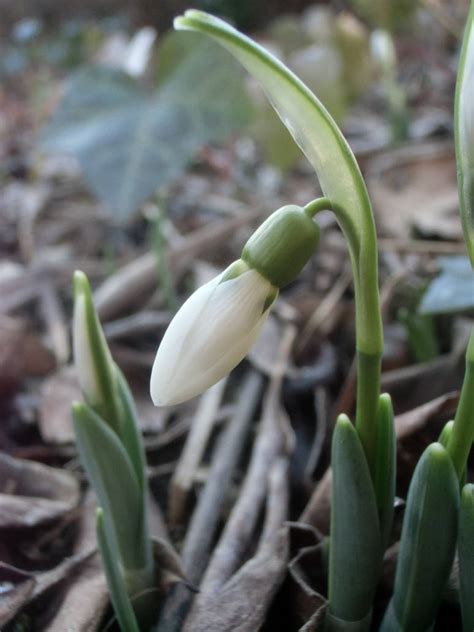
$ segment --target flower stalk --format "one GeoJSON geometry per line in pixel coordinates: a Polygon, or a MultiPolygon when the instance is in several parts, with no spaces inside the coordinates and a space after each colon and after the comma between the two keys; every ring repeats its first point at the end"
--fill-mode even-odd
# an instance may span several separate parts
{"type": "Polygon", "coordinates": [[[292,72],[265,49],[223,21],[201,11],[191,10],[175,19],[175,29],[201,32],[213,38],[231,53],[262,85],[277,112],[317,173],[324,195],[328,200],[348,243],[354,279],[356,314],[356,343],[358,359],[358,378],[361,382],[358,392],[356,416],[356,425],[372,475],[374,469],[376,445],[377,413],[383,340],[378,284],[377,245],[373,213],[365,184],[351,149],[332,118],[314,94],[292,72]]]}

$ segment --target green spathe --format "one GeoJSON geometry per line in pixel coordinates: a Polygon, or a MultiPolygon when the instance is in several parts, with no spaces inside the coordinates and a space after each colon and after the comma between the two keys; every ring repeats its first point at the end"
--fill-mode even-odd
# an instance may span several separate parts
{"type": "Polygon", "coordinates": [[[459,503],[459,484],[455,469],[447,450],[439,443],[433,443],[426,449],[417,465],[410,485],[402,530],[393,597],[381,626],[381,632],[391,632],[397,630],[408,632],[425,632],[431,629],[453,562],[456,544],[459,503]]]}
{"type": "Polygon", "coordinates": [[[274,212],[253,234],[243,248],[241,257],[245,263],[256,270],[271,282],[274,286],[281,288],[296,279],[313,254],[318,244],[319,238],[319,229],[317,225],[305,212],[303,208],[295,205],[287,205],[274,212]]]}
{"type": "Polygon", "coordinates": [[[341,630],[340,620],[346,621],[349,629],[368,630],[370,626],[372,604],[378,579],[382,554],[379,520],[376,499],[367,461],[360,440],[354,427],[346,415],[340,415],[337,420],[332,441],[331,461],[333,474],[331,508],[331,534],[329,560],[328,607],[327,627],[331,630],[341,630]]]}
{"type": "Polygon", "coordinates": [[[474,549],[473,545],[474,539],[474,484],[467,484],[462,488],[459,524],[458,546],[459,564],[460,586],[460,600],[463,624],[463,632],[471,632],[474,628],[474,549]]]}

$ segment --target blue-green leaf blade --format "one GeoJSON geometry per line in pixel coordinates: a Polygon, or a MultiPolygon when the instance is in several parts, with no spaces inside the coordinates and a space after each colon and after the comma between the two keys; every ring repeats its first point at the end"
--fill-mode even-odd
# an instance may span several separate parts
{"type": "Polygon", "coordinates": [[[460,587],[460,599],[463,623],[463,632],[471,632],[474,628],[474,485],[468,484],[463,487],[461,498],[460,518],[458,544],[460,587]]]}
{"type": "Polygon", "coordinates": [[[351,622],[365,621],[370,625],[370,612],[380,569],[382,550],[381,545],[378,513],[373,486],[366,458],[359,438],[354,427],[346,416],[341,415],[337,421],[333,436],[331,461],[333,473],[331,511],[331,533],[329,567],[329,612],[334,617],[351,622]]]}
{"type": "Polygon", "coordinates": [[[140,487],[145,491],[146,485],[146,460],[140,430],[138,424],[138,419],[135,404],[127,382],[122,372],[119,367],[115,364],[116,386],[119,400],[121,407],[120,439],[127,452],[136,475],[140,487]]]}
{"type": "Polygon", "coordinates": [[[110,541],[105,525],[103,509],[98,508],[96,518],[96,528],[98,544],[110,594],[111,599],[120,627],[123,632],[140,632],[138,624],[127,591],[122,569],[120,565],[117,553],[110,541]]]}
{"type": "Polygon", "coordinates": [[[374,488],[379,515],[382,546],[384,550],[388,546],[393,520],[396,482],[396,440],[393,408],[390,396],[385,393],[380,396],[379,401],[377,422],[376,451],[374,473],[374,488]]]}
{"type": "Polygon", "coordinates": [[[99,504],[103,508],[109,537],[116,540],[116,544],[121,553],[123,565],[128,568],[139,568],[147,564],[147,551],[143,536],[143,494],[128,456],[117,435],[91,408],[84,404],[74,403],[72,409],[73,421],[80,457],[99,500],[99,504]]]}
{"type": "Polygon", "coordinates": [[[400,543],[393,599],[381,628],[382,632],[387,632],[394,629],[394,620],[398,621],[400,628],[405,631],[422,632],[429,630],[433,623],[453,562],[457,536],[459,503],[459,482],[451,459],[445,448],[440,443],[433,443],[425,450],[415,470],[409,490],[400,543]]]}

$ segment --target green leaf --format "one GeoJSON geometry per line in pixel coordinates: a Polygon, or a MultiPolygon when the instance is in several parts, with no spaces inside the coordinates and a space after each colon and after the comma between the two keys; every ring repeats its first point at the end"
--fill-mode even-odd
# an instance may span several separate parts
{"type": "Polygon", "coordinates": [[[474,276],[468,258],[462,257],[439,257],[438,262],[441,269],[441,274],[431,282],[423,296],[419,309],[421,314],[454,313],[474,309],[474,276]]]}
{"type": "Polygon", "coordinates": [[[407,335],[410,351],[416,362],[427,362],[436,358],[439,354],[439,348],[438,341],[434,324],[434,319],[432,314],[421,314],[417,312],[412,312],[405,308],[400,308],[397,314],[398,320],[404,325],[407,335]]]}
{"type": "MultiPolygon", "coordinates": [[[[453,431],[454,425],[454,420],[449,420],[444,426],[437,441],[444,447],[448,449],[449,443],[452,439],[451,439],[453,431]]],[[[465,468],[460,479],[460,487],[462,488],[466,482],[467,476],[467,472],[465,468]]]]}
{"type": "Polygon", "coordinates": [[[449,420],[444,426],[442,430],[438,439],[438,441],[443,447],[447,448],[450,439],[454,424],[454,420],[449,420]]]}
{"type": "Polygon", "coordinates": [[[112,603],[122,632],[140,632],[138,624],[130,601],[117,554],[109,538],[106,530],[103,510],[99,507],[96,514],[96,528],[98,544],[106,577],[112,603]]]}
{"type": "Polygon", "coordinates": [[[80,456],[90,481],[98,497],[99,503],[104,510],[106,525],[109,537],[116,542],[125,568],[137,569],[147,565],[151,554],[150,543],[145,539],[144,502],[143,494],[127,453],[114,431],[87,405],[75,402],[72,407],[73,422],[80,456]]]}
{"type": "Polygon", "coordinates": [[[122,372],[119,367],[115,364],[115,370],[118,395],[121,405],[121,416],[120,439],[127,452],[133,467],[139,484],[144,493],[146,485],[146,480],[145,476],[146,468],[146,461],[140,432],[138,426],[138,420],[134,401],[128,385],[122,372]]]}
{"type": "Polygon", "coordinates": [[[332,617],[354,623],[365,619],[368,630],[370,623],[370,613],[380,569],[382,550],[381,545],[378,512],[371,478],[366,458],[358,436],[352,424],[345,415],[340,415],[337,421],[333,436],[331,461],[333,471],[331,513],[331,532],[329,574],[329,612],[332,617]]]}
{"type": "Polygon", "coordinates": [[[462,221],[466,245],[472,266],[474,267],[474,112],[473,103],[474,81],[474,4],[471,0],[469,15],[467,19],[459,65],[456,89],[454,124],[455,124],[455,141],[458,182],[462,221]]]}
{"type": "Polygon", "coordinates": [[[381,627],[381,632],[386,632],[396,629],[395,621],[404,632],[425,632],[431,628],[453,563],[457,534],[459,502],[459,485],[455,470],[450,457],[445,448],[439,443],[432,443],[424,452],[415,470],[410,486],[401,536],[394,591],[391,603],[381,627]]]}
{"type": "Polygon", "coordinates": [[[374,474],[374,487],[379,516],[382,545],[384,551],[388,544],[392,526],[394,506],[396,481],[396,440],[393,408],[390,396],[385,393],[380,396],[379,401],[377,425],[375,469],[374,474]]]}
{"type": "Polygon", "coordinates": [[[370,610],[366,617],[365,617],[359,621],[349,621],[336,617],[328,611],[326,611],[325,620],[325,630],[331,632],[365,632],[370,629],[372,616],[372,611],[370,610]]]}
{"type": "Polygon", "coordinates": [[[376,238],[372,211],[365,184],[353,154],[336,124],[325,108],[307,86],[286,67],[263,48],[221,20],[200,11],[189,10],[184,17],[175,18],[175,28],[202,32],[215,39],[233,54],[262,85],[272,104],[317,173],[324,195],[330,200],[348,241],[355,269],[355,286],[357,294],[363,294],[364,310],[357,310],[358,349],[368,354],[379,353],[382,346],[381,326],[378,303],[376,238]]]}
{"type": "Polygon", "coordinates": [[[114,364],[95,308],[89,283],[85,274],[77,270],[74,274],[74,318],[73,331],[74,359],[76,371],[84,398],[93,409],[115,432],[119,433],[121,420],[115,375],[114,364]]]}
{"type": "Polygon", "coordinates": [[[463,625],[463,632],[471,632],[474,628],[474,485],[468,484],[463,487],[461,497],[461,505],[458,544],[460,587],[460,597],[463,625]]]}
{"type": "Polygon", "coordinates": [[[221,139],[248,120],[248,108],[242,81],[234,62],[224,55],[210,42],[199,41],[194,37],[190,42],[180,34],[172,33],[164,38],[160,53],[164,58],[157,89],[150,93],[137,81],[120,71],[101,67],[87,68],[72,76],[66,84],[64,97],[58,109],[43,134],[43,144],[49,150],[71,153],[78,158],[87,183],[94,193],[115,213],[122,219],[126,218],[162,186],[179,176],[196,153],[204,144],[221,139]]]}
{"type": "Polygon", "coordinates": [[[468,457],[474,440],[474,328],[473,326],[465,356],[466,363],[464,379],[452,429],[447,448],[461,482],[463,474],[466,470],[468,457]]]}

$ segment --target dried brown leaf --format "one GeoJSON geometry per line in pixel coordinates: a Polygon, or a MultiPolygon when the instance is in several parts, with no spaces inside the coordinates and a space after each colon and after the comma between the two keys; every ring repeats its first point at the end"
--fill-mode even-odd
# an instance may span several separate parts
{"type": "Polygon", "coordinates": [[[30,461],[20,459],[16,459],[5,454],[0,454],[0,528],[33,527],[48,521],[59,518],[75,507],[79,501],[79,485],[75,477],[69,472],[30,461]]]}
{"type": "Polygon", "coordinates": [[[431,237],[435,236],[451,239],[455,237],[461,239],[461,229],[457,215],[458,199],[455,162],[452,146],[445,143],[432,143],[402,147],[396,150],[392,149],[384,155],[378,155],[374,160],[367,178],[367,182],[376,214],[385,233],[394,237],[403,238],[410,237],[415,226],[422,227],[425,233],[429,232],[431,237]],[[457,231],[454,225],[454,220],[449,217],[456,217],[457,231]]]}
{"type": "Polygon", "coordinates": [[[71,443],[75,440],[70,411],[72,401],[81,399],[81,394],[74,367],[69,366],[63,368],[43,382],[41,389],[41,398],[39,410],[39,427],[42,438],[47,443],[61,444],[71,443]]]}
{"type": "Polygon", "coordinates": [[[1,586],[0,599],[0,626],[2,627],[8,623],[19,611],[29,599],[33,592],[35,585],[35,579],[32,574],[20,570],[3,562],[0,562],[0,582],[1,586]]]}
{"type": "Polygon", "coordinates": [[[0,384],[20,381],[26,377],[43,376],[54,368],[55,362],[53,355],[45,347],[38,336],[30,331],[28,326],[23,320],[2,315],[0,319],[0,384]]]}
{"type": "Polygon", "coordinates": [[[273,466],[269,478],[269,495],[264,529],[256,555],[248,561],[227,581],[216,590],[200,593],[184,627],[184,632],[220,632],[224,630],[232,630],[236,632],[255,632],[262,626],[269,606],[284,578],[286,571],[289,547],[288,527],[282,526],[287,513],[288,491],[288,462],[286,457],[280,457],[273,466]]]}

